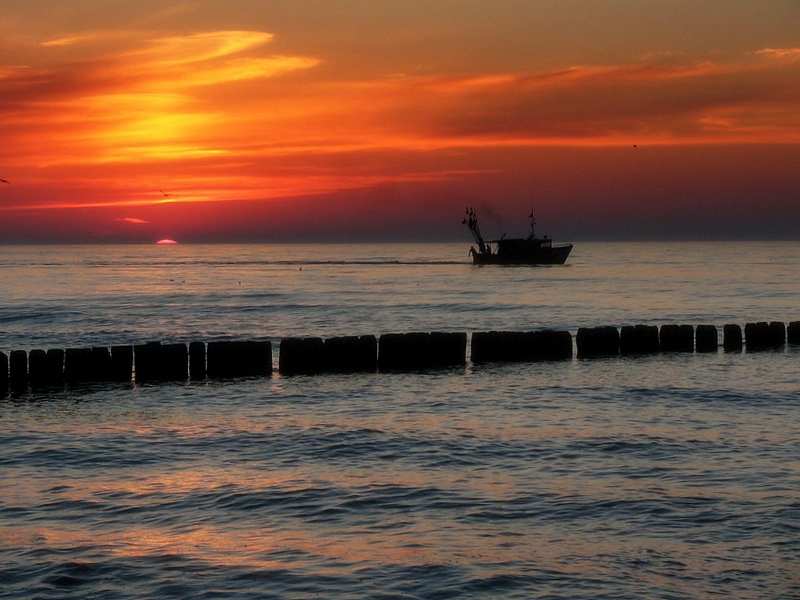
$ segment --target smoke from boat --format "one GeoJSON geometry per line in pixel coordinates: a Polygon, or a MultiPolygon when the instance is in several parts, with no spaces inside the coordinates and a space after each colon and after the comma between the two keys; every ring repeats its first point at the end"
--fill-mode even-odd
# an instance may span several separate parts
{"type": "Polygon", "coordinates": [[[481,227],[484,234],[489,234],[489,238],[493,238],[500,235],[505,232],[504,221],[502,214],[492,205],[479,203],[474,205],[481,222],[481,227]]]}

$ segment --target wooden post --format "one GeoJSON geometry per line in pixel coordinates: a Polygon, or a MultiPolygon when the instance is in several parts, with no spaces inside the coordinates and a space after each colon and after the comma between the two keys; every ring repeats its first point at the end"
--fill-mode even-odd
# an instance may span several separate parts
{"type": "Polygon", "coordinates": [[[727,352],[741,352],[743,348],[742,331],[741,326],[737,324],[726,324],[723,328],[723,349],[727,352]]]}
{"type": "Polygon", "coordinates": [[[790,322],[787,328],[787,343],[792,345],[796,345],[800,344],[800,321],[793,321],[795,322],[790,322]]]}
{"type": "Polygon", "coordinates": [[[70,348],[65,351],[64,374],[64,378],[68,384],[77,384],[86,383],[92,381],[91,354],[91,349],[87,348],[70,348]]]}
{"type": "Polygon", "coordinates": [[[538,360],[564,360],[571,359],[573,355],[573,343],[571,334],[567,331],[551,330],[535,331],[533,336],[535,347],[535,358],[538,360]]]}
{"type": "Polygon", "coordinates": [[[430,335],[430,362],[428,366],[442,368],[466,365],[466,349],[467,337],[466,333],[450,332],[432,332],[430,335]]]}
{"type": "Polygon", "coordinates": [[[620,331],[620,353],[625,355],[644,354],[651,354],[658,353],[660,348],[659,343],[659,333],[658,326],[654,325],[636,325],[634,326],[623,326],[620,331]]]}
{"type": "Polygon", "coordinates": [[[717,328],[712,325],[698,325],[695,332],[696,338],[696,350],[698,353],[705,352],[718,352],[718,348],[719,344],[717,328]]]}
{"type": "Polygon", "coordinates": [[[97,382],[112,380],[112,360],[109,348],[105,347],[93,347],[91,350],[91,380],[97,382]]]}
{"type": "Polygon", "coordinates": [[[311,337],[303,338],[293,337],[281,339],[279,350],[279,372],[285,375],[314,374],[324,371],[324,341],[318,337],[311,337]]]}
{"type": "Polygon", "coordinates": [[[130,383],[133,378],[133,364],[134,350],[133,346],[118,345],[111,347],[111,354],[110,377],[112,381],[123,383],[130,383]]]}
{"type": "Polygon", "coordinates": [[[9,373],[9,363],[8,356],[4,352],[0,351],[0,396],[4,396],[8,393],[9,373]]]}
{"type": "Polygon", "coordinates": [[[197,341],[189,343],[189,376],[192,381],[201,381],[205,379],[207,374],[206,365],[206,346],[204,342],[198,342],[197,341]]]}
{"type": "Polygon", "coordinates": [[[31,390],[37,390],[47,387],[47,354],[45,350],[41,349],[32,349],[28,355],[28,380],[31,390]]]}
{"type": "Polygon", "coordinates": [[[161,346],[162,374],[162,379],[166,381],[186,381],[189,375],[188,368],[188,349],[186,343],[174,343],[161,346]]]}
{"type": "Polygon", "coordinates": [[[270,376],[272,372],[272,354],[271,341],[217,341],[207,343],[207,377],[212,378],[228,378],[262,376],[270,376]]]}
{"type": "Polygon", "coordinates": [[[27,353],[23,350],[17,350],[10,353],[10,368],[9,381],[11,390],[15,392],[22,392],[27,391],[28,385],[28,368],[27,353]]]}
{"type": "Polygon", "coordinates": [[[576,339],[577,347],[577,354],[578,358],[586,358],[618,355],[620,351],[620,336],[618,330],[614,327],[579,328],[576,339]]]}
{"type": "Polygon", "coordinates": [[[690,325],[662,325],[660,329],[659,343],[661,352],[694,352],[694,328],[690,325]]]}
{"type": "Polygon", "coordinates": [[[335,337],[324,340],[323,349],[323,367],[325,371],[340,373],[365,372],[374,372],[377,368],[377,341],[374,335],[366,335],[364,336],[351,336],[335,337]]]}
{"type": "Polygon", "coordinates": [[[150,343],[135,345],[134,349],[135,380],[140,383],[144,382],[163,381],[164,375],[160,342],[148,342],[150,343]]]}

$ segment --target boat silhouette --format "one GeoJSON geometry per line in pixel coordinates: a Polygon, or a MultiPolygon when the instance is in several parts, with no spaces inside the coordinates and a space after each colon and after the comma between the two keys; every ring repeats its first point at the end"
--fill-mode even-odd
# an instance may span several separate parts
{"type": "Polygon", "coordinates": [[[470,255],[473,259],[473,263],[477,265],[497,264],[502,265],[559,265],[565,263],[573,247],[573,244],[564,244],[554,245],[552,240],[546,236],[542,238],[536,237],[534,228],[535,220],[532,210],[529,216],[530,222],[530,233],[527,238],[506,238],[504,234],[500,239],[485,241],[479,227],[477,215],[472,208],[466,208],[466,217],[463,221],[468,227],[477,245],[470,248],[470,255]]]}

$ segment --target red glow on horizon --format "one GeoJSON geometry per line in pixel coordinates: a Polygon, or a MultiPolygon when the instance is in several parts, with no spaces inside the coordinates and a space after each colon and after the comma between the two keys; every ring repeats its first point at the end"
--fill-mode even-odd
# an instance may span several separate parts
{"type": "Polygon", "coordinates": [[[177,241],[170,239],[163,239],[156,242],[156,245],[174,245],[178,243],[177,241]]]}

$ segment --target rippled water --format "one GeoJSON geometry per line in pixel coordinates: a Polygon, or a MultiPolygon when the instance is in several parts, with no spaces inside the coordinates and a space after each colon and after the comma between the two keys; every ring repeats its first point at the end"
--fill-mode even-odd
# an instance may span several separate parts
{"type": "MultiPolygon", "coordinates": [[[[757,598],[800,598],[800,348],[770,352],[694,354],[480,366],[420,373],[305,376],[146,386],[92,387],[0,399],[0,598],[757,598]]],[[[414,331],[561,328],[604,325],[800,320],[797,305],[800,244],[580,244],[566,267],[514,268],[471,267],[462,246],[5,247],[0,260],[0,350],[140,343],[147,340],[278,339],[290,335],[340,335],[414,331]]]]}

